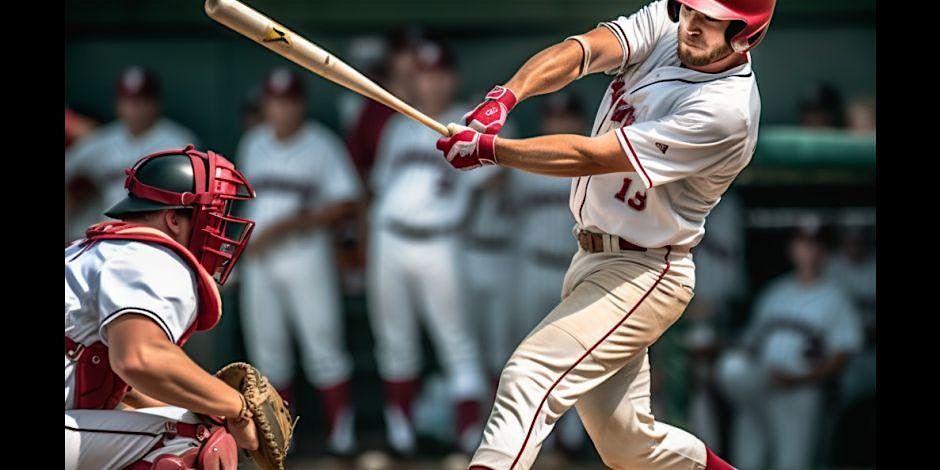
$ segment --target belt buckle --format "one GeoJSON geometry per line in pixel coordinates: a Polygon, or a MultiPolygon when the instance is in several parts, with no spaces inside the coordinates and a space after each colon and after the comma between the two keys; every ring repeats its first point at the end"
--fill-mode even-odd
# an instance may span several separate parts
{"type": "Polygon", "coordinates": [[[591,237],[590,233],[584,230],[578,231],[578,240],[581,248],[588,252],[593,252],[593,237],[591,237]]]}

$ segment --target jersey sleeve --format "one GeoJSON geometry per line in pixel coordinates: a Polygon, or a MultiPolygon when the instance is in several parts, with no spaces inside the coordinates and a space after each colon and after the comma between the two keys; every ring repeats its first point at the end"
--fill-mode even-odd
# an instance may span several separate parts
{"type": "Polygon", "coordinates": [[[99,273],[98,285],[99,337],[108,345],[107,325],[124,314],[141,314],[153,320],[166,334],[171,342],[176,343],[195,319],[197,310],[196,287],[193,275],[178,257],[164,248],[149,246],[131,256],[113,257],[104,263],[99,273]]]}
{"type": "Polygon", "coordinates": [[[332,132],[327,132],[323,138],[324,147],[327,153],[330,171],[321,173],[321,186],[323,190],[323,199],[327,204],[358,199],[361,195],[362,189],[358,175],[353,166],[348,152],[344,144],[332,132]]]}
{"type": "Polygon", "coordinates": [[[623,71],[625,67],[644,61],[652,51],[655,45],[664,35],[673,30],[671,21],[668,17],[666,0],[658,0],[643,7],[628,17],[622,16],[612,20],[599,23],[598,26],[608,28],[614,35],[620,44],[622,52],[622,61],[618,67],[605,72],[610,75],[615,75],[623,71]]]}
{"type": "Polygon", "coordinates": [[[748,140],[748,127],[746,118],[719,109],[720,104],[698,100],[682,105],[675,113],[656,120],[641,122],[613,130],[627,159],[638,174],[645,190],[692,176],[706,174],[725,165],[730,161],[743,156],[748,140]]]}
{"type": "Polygon", "coordinates": [[[827,348],[832,353],[852,353],[858,351],[863,345],[863,329],[859,314],[847,296],[840,290],[837,295],[833,295],[833,321],[825,335],[827,348]]]}

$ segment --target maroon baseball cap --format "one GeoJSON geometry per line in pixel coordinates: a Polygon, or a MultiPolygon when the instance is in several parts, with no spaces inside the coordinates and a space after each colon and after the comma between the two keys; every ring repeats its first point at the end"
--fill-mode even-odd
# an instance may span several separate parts
{"type": "Polygon", "coordinates": [[[455,68],[456,64],[456,59],[453,51],[442,42],[435,40],[425,40],[418,43],[415,48],[417,60],[418,69],[438,69],[436,68],[451,70],[455,68]]]}
{"type": "Polygon", "coordinates": [[[154,73],[140,66],[131,66],[122,71],[119,77],[117,87],[117,95],[120,97],[143,97],[156,99],[160,97],[161,91],[159,81],[154,73]]]}
{"type": "Polygon", "coordinates": [[[302,79],[299,74],[292,70],[283,67],[279,67],[271,71],[267,76],[264,82],[263,93],[265,97],[280,97],[303,98],[305,94],[305,87],[302,79]]]}

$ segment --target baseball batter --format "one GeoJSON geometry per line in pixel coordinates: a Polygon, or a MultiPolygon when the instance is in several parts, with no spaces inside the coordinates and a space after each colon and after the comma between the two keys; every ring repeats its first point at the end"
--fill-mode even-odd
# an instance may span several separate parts
{"type": "Polygon", "coordinates": [[[690,250],[703,238],[705,217],[751,158],[755,148],[761,102],[748,53],[766,34],[775,0],[661,0],[533,55],[504,86],[497,86],[464,121],[473,128],[439,140],[437,146],[452,165],[463,170],[497,164],[541,174],[573,177],[569,200],[580,248],[570,264],[562,289],[563,300],[521,343],[502,370],[497,398],[470,468],[530,468],[559,416],[574,405],[605,464],[613,468],[731,469],[692,434],[656,420],[650,410],[650,373],[647,350],[682,313],[694,293],[694,265],[690,250]],[[517,101],[559,89],[583,75],[601,71],[613,76],[600,105],[590,137],[562,134],[523,139],[506,139],[495,136],[517,101]]]}
{"type": "Polygon", "coordinates": [[[80,177],[89,179],[101,193],[100,200],[91,202],[88,209],[79,214],[73,213],[69,225],[70,239],[80,238],[88,224],[95,222],[103,211],[124,197],[123,170],[133,164],[137,157],[168,148],[179,148],[189,143],[197,143],[192,132],[169,119],[160,116],[160,101],[162,93],[158,80],[152,72],[134,65],[123,71],[119,78],[117,88],[116,110],[119,120],[102,127],[76,143],[65,154],[65,173],[68,181],[80,177]]]}
{"type": "Polygon", "coordinates": [[[233,202],[255,197],[247,181],[225,157],[189,147],[147,155],[129,170],[126,180],[129,194],[104,214],[122,221],[103,222],[88,228],[86,237],[65,248],[65,469],[145,469],[236,468],[237,448],[257,449],[257,433],[242,395],[195,364],[181,348],[194,332],[212,329],[221,318],[221,302],[216,284],[223,285],[248,240],[253,222],[230,215],[233,202]]]}
{"type": "Polygon", "coordinates": [[[283,67],[272,71],[265,80],[263,102],[265,122],[247,133],[238,147],[238,160],[245,174],[250,177],[260,194],[250,207],[247,215],[256,222],[256,233],[244,267],[243,310],[246,345],[251,359],[289,401],[295,369],[290,341],[285,340],[296,333],[307,378],[321,394],[329,431],[328,448],[339,455],[354,452],[355,443],[353,410],[349,398],[352,361],[345,350],[340,286],[335,265],[332,239],[329,230],[337,221],[352,214],[362,191],[359,180],[342,141],[329,129],[318,123],[305,120],[305,90],[299,75],[283,67]]]}

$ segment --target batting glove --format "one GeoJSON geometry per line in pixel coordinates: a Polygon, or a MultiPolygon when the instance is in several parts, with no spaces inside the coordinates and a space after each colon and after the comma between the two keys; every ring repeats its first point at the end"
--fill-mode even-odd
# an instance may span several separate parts
{"type": "Polygon", "coordinates": [[[442,151],[445,157],[452,166],[460,170],[469,170],[488,165],[496,165],[495,148],[495,142],[496,136],[492,134],[483,134],[472,129],[461,126],[456,126],[460,130],[449,137],[440,138],[437,142],[436,148],[442,151]]]}
{"type": "Polygon", "coordinates": [[[483,102],[470,112],[464,115],[465,124],[471,128],[486,134],[497,134],[505,124],[509,112],[513,109],[517,102],[517,98],[512,91],[501,86],[495,86],[486,96],[483,102]]]}

